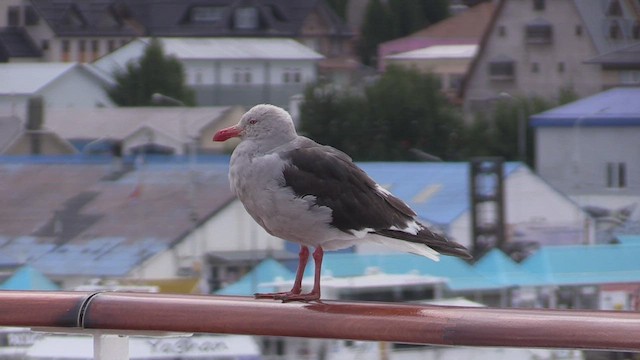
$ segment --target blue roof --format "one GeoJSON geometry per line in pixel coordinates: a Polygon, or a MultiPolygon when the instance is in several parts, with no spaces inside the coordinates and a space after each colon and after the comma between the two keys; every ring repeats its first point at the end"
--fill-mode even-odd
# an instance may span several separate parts
{"type": "Polygon", "coordinates": [[[0,289],[5,290],[59,290],[60,288],[54,283],[33,267],[26,265],[15,271],[13,275],[8,279],[4,283],[0,284],[0,289]]]}
{"type": "Polygon", "coordinates": [[[531,126],[538,127],[561,126],[560,127],[583,126],[640,126],[640,87],[630,87],[626,88],[614,88],[552,109],[530,117],[530,122],[531,126]]]}
{"type": "MultiPolygon", "coordinates": [[[[469,162],[426,162],[422,163],[410,162],[364,162],[357,164],[363,169],[378,183],[403,200],[414,209],[420,218],[434,224],[441,225],[447,225],[469,209],[469,162]]],[[[504,166],[504,173],[507,178],[514,170],[523,165],[517,162],[507,162],[504,166]]]]}
{"type": "MultiPolygon", "coordinates": [[[[265,292],[264,286],[260,286],[260,284],[272,282],[279,279],[286,280],[294,279],[294,274],[276,260],[268,258],[257,265],[253,270],[246,274],[238,281],[216,292],[217,295],[232,295],[249,296],[259,292],[265,292]]],[[[273,289],[269,289],[268,291],[276,291],[273,289]]]]}

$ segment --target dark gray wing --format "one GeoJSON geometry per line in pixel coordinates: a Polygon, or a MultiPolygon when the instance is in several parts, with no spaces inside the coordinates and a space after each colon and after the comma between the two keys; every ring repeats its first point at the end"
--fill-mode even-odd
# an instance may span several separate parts
{"type": "Polygon", "coordinates": [[[314,146],[283,152],[280,156],[289,163],[284,169],[285,185],[291,188],[298,197],[313,195],[317,205],[331,208],[333,216],[332,225],[342,231],[350,233],[365,229],[387,229],[392,227],[405,228],[408,221],[412,220],[415,214],[404,202],[392,196],[383,196],[376,188],[376,184],[365,172],[355,165],[347,155],[333,148],[326,146],[314,146]]]}

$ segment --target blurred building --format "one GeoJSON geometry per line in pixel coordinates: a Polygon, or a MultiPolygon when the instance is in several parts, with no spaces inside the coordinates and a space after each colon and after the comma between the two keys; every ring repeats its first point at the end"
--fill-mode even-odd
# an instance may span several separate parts
{"type": "MultiPolygon", "coordinates": [[[[158,38],[164,49],[165,54],[176,57],[183,65],[187,85],[195,91],[197,105],[203,106],[237,104],[249,106],[261,103],[270,103],[287,107],[291,96],[302,93],[306,85],[318,80],[318,63],[325,57],[294,40],[277,38],[166,38],[158,38]]],[[[139,38],[92,64],[107,76],[125,69],[128,62],[135,61],[142,56],[150,38],[139,38]]]]}
{"type": "Polygon", "coordinates": [[[112,84],[111,78],[103,75],[90,66],[76,63],[48,63],[35,62],[31,63],[0,63],[0,115],[16,116],[23,119],[26,117],[28,99],[35,96],[43,97],[45,108],[86,108],[109,107],[115,106],[106,93],[105,88],[112,84]]]}
{"type": "Polygon", "coordinates": [[[342,73],[358,66],[354,61],[353,32],[324,0],[289,1],[285,0],[251,0],[247,1],[217,0],[189,0],[167,1],[141,0],[65,0],[7,0],[0,3],[0,61],[25,61],[42,60],[52,62],[91,62],[113,51],[138,37],[225,37],[292,38],[322,54],[327,59],[320,62],[320,72],[329,76],[342,73]]]}
{"type": "Polygon", "coordinates": [[[640,41],[640,2],[629,0],[551,0],[525,1],[499,0],[488,28],[481,40],[478,54],[471,65],[470,71],[462,87],[465,113],[483,110],[501,93],[506,92],[514,96],[556,98],[562,89],[570,89],[580,97],[591,95],[610,85],[610,79],[604,76],[600,66],[590,61],[596,57],[625,47],[640,41]]]}
{"type": "Polygon", "coordinates": [[[536,148],[536,167],[540,175],[553,186],[570,197],[589,212],[596,222],[601,242],[610,242],[616,233],[620,231],[626,226],[640,228],[640,184],[636,181],[640,176],[638,139],[640,139],[640,87],[623,87],[611,89],[535,115],[531,117],[531,124],[535,130],[536,148]]]}
{"type": "Polygon", "coordinates": [[[45,116],[43,128],[59,136],[74,147],[74,152],[86,154],[112,154],[117,146],[120,157],[152,150],[156,153],[175,155],[183,155],[199,153],[221,153],[229,150],[232,145],[211,142],[213,135],[217,130],[236,124],[244,112],[244,108],[237,106],[220,106],[218,107],[131,107],[88,109],[84,108],[54,109],[48,110],[45,116]]]}

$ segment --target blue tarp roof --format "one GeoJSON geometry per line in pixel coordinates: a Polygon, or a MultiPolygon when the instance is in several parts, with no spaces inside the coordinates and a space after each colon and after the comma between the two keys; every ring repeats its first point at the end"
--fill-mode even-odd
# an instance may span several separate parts
{"type": "Polygon", "coordinates": [[[54,283],[33,267],[26,265],[16,270],[13,275],[0,285],[0,289],[5,290],[59,290],[60,288],[54,283]]]}
{"type": "MultiPolygon", "coordinates": [[[[469,162],[428,162],[424,163],[408,162],[363,162],[357,164],[363,169],[378,183],[406,202],[415,210],[419,217],[432,223],[442,225],[449,224],[462,214],[469,209],[469,162]]],[[[523,164],[516,162],[507,162],[504,166],[504,173],[506,177],[523,164]]]]}
{"type": "Polygon", "coordinates": [[[552,109],[530,117],[530,125],[536,127],[561,126],[567,127],[574,126],[640,126],[640,87],[630,87],[628,88],[614,88],[552,109]]]}

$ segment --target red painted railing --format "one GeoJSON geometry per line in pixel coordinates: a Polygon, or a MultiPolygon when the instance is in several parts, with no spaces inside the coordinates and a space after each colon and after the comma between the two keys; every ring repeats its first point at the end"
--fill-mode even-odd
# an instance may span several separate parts
{"type": "Polygon", "coordinates": [[[283,303],[276,301],[236,297],[110,292],[70,292],[0,291],[0,326],[13,326],[46,328],[99,329],[116,332],[145,331],[264,335],[363,340],[443,345],[559,348],[640,351],[640,313],[630,312],[521,309],[470,308],[381,303],[332,301],[308,303],[283,303]]]}

